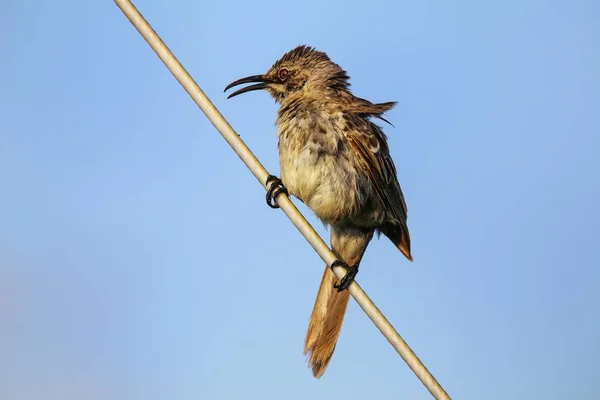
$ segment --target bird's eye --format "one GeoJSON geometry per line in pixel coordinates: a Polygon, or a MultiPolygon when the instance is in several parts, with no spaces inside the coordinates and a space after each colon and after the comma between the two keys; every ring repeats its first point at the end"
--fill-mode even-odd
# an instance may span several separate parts
{"type": "Polygon", "coordinates": [[[286,79],[288,75],[288,70],[285,68],[281,68],[279,71],[279,77],[282,81],[286,79]]]}

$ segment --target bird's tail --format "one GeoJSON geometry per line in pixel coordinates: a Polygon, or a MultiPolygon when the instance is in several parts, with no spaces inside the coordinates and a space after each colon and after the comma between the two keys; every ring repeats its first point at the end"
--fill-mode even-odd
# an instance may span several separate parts
{"type": "MultiPolygon", "coordinates": [[[[339,293],[334,287],[337,278],[330,268],[326,267],[314,306],[305,342],[304,354],[308,356],[308,363],[315,377],[319,378],[326,370],[333,354],[339,336],[350,295],[347,289],[339,293]]],[[[359,264],[365,250],[373,235],[373,231],[350,228],[338,228],[334,226],[331,233],[331,242],[333,251],[339,259],[345,261],[350,266],[359,264]]]]}
{"type": "Polygon", "coordinates": [[[304,355],[308,354],[308,363],[312,370],[314,376],[318,378],[325,372],[333,354],[342,325],[349,298],[349,292],[345,290],[339,293],[334,287],[337,278],[329,267],[326,267],[313,310],[306,338],[305,344],[304,355]]]}

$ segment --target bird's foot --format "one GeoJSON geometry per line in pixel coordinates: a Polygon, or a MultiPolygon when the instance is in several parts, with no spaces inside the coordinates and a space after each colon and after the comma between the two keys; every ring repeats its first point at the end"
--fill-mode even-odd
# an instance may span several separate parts
{"type": "Polygon", "coordinates": [[[288,194],[288,192],[281,180],[281,179],[273,175],[269,175],[266,180],[266,184],[268,188],[266,195],[266,201],[268,205],[272,208],[280,208],[276,200],[278,195],[282,193],[288,194]]]}
{"type": "Polygon", "coordinates": [[[334,283],[334,288],[339,292],[340,292],[348,288],[348,287],[354,280],[358,272],[358,263],[352,266],[348,266],[348,264],[340,260],[337,260],[332,263],[331,267],[332,269],[337,266],[342,267],[347,271],[345,276],[341,279],[339,283],[334,283]]]}

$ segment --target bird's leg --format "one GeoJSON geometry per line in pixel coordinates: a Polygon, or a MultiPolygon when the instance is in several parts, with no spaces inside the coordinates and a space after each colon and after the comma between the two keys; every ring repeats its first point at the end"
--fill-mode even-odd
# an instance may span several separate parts
{"type": "Polygon", "coordinates": [[[266,180],[266,184],[268,188],[266,195],[266,201],[268,205],[272,208],[279,208],[276,200],[278,195],[282,193],[288,194],[288,192],[281,180],[281,179],[273,175],[269,175],[266,180]]]}
{"type": "Polygon", "coordinates": [[[335,266],[343,267],[347,271],[345,276],[341,279],[339,283],[334,283],[334,288],[339,292],[340,292],[348,288],[348,287],[354,280],[358,272],[358,263],[352,266],[348,266],[348,264],[340,260],[335,260],[331,265],[332,271],[335,266]]]}

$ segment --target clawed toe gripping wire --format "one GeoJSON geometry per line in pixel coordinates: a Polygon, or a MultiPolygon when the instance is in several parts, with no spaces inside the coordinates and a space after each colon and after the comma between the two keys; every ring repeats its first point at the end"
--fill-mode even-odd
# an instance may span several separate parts
{"type": "Polygon", "coordinates": [[[347,289],[349,285],[353,282],[358,272],[358,266],[357,264],[350,266],[346,263],[340,260],[335,260],[331,265],[331,269],[337,266],[342,267],[346,270],[346,274],[339,282],[334,284],[334,288],[339,292],[341,292],[347,289]]]}
{"type": "Polygon", "coordinates": [[[280,178],[273,175],[269,175],[266,180],[266,184],[268,188],[266,195],[266,201],[269,206],[274,209],[279,208],[276,200],[279,194],[283,193],[289,195],[287,190],[283,184],[280,178]]]}

